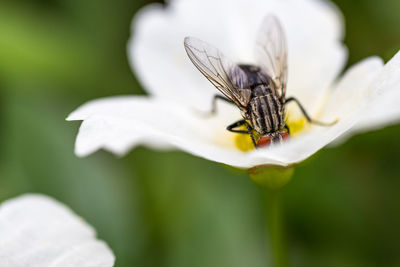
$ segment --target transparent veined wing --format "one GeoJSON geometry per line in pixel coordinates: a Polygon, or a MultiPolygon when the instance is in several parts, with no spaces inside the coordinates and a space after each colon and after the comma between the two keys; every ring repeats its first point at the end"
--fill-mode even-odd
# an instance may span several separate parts
{"type": "Polygon", "coordinates": [[[193,37],[186,37],[184,40],[185,49],[191,61],[204,76],[224,95],[235,103],[238,107],[246,107],[250,99],[251,94],[251,90],[246,88],[247,77],[244,71],[230,61],[216,48],[203,41],[193,37]]]}
{"type": "Polygon", "coordinates": [[[274,81],[276,88],[278,97],[284,102],[287,79],[287,44],[283,29],[277,17],[273,15],[268,15],[263,21],[260,29],[257,35],[256,46],[256,57],[257,63],[274,81]]]}

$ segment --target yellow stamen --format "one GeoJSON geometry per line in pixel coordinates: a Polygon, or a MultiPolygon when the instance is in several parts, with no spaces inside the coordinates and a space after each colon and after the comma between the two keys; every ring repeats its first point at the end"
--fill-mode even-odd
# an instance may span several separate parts
{"type": "MultiPolygon", "coordinates": [[[[244,134],[236,133],[238,134],[234,134],[234,142],[236,147],[240,150],[244,152],[246,152],[250,151],[255,148],[250,135],[248,134],[244,134]]],[[[243,126],[243,130],[246,130],[246,128],[247,127],[243,126]]]]}
{"type": "Polygon", "coordinates": [[[289,127],[291,136],[294,136],[298,134],[302,131],[304,130],[307,125],[307,121],[305,117],[301,117],[301,118],[294,119],[296,120],[287,119],[286,124],[289,127]]]}

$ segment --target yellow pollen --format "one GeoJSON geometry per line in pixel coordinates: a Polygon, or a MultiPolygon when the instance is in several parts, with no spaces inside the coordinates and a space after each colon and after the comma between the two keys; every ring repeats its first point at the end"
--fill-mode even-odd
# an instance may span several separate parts
{"type": "Polygon", "coordinates": [[[291,136],[294,136],[300,133],[307,125],[307,121],[305,117],[301,117],[294,120],[289,119],[286,121],[286,125],[289,127],[291,136]]]}
{"type": "MultiPolygon", "coordinates": [[[[233,134],[235,146],[240,150],[244,152],[247,152],[252,150],[255,148],[251,138],[249,134],[244,134],[236,133],[234,134],[233,134]]],[[[305,117],[301,117],[294,120],[287,119],[286,123],[290,130],[290,136],[294,136],[300,133],[307,125],[307,121],[305,117]]],[[[248,129],[244,126],[240,127],[236,128],[242,130],[246,130],[248,129]]],[[[260,137],[255,133],[254,133],[256,142],[260,137]]]]}
{"type": "MultiPolygon", "coordinates": [[[[249,134],[245,134],[238,133],[234,134],[234,143],[236,147],[240,150],[244,152],[246,152],[250,151],[255,148],[250,135],[249,134]]],[[[248,129],[244,126],[243,126],[237,129],[247,130],[248,129]]]]}

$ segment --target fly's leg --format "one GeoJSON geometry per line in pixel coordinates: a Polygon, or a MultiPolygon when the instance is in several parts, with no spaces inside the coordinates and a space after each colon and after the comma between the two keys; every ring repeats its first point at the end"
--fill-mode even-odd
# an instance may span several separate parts
{"type": "Polygon", "coordinates": [[[246,120],[240,120],[238,121],[233,123],[228,126],[227,127],[226,129],[231,132],[237,133],[248,134],[249,134],[249,128],[247,131],[243,130],[241,130],[233,129],[244,125],[248,125],[247,124],[246,120]]]}
{"type": "Polygon", "coordinates": [[[226,129],[231,132],[237,133],[248,134],[251,136],[252,142],[254,145],[256,149],[257,147],[257,143],[256,145],[255,139],[253,134],[253,130],[249,124],[243,119],[231,124],[232,125],[227,126],[227,128],[226,129]],[[241,126],[245,125],[248,131],[242,130],[233,129],[241,126]]]}
{"type": "Polygon", "coordinates": [[[211,115],[215,115],[217,111],[217,100],[219,99],[231,104],[234,104],[234,102],[227,98],[221,95],[215,94],[217,95],[214,95],[212,102],[212,108],[210,114],[211,115]]]}
{"type": "Polygon", "coordinates": [[[251,127],[247,122],[246,125],[246,126],[248,130],[248,132],[251,138],[253,144],[255,148],[256,150],[257,148],[257,144],[254,137],[253,133],[253,129],[251,127]]]}
{"type": "Polygon", "coordinates": [[[337,121],[336,119],[334,122],[328,123],[318,121],[313,119],[309,116],[304,108],[301,104],[297,99],[293,97],[290,97],[285,100],[285,105],[290,102],[292,102],[292,101],[296,103],[305,117],[308,122],[314,124],[322,126],[330,126],[334,125],[337,121]]]}

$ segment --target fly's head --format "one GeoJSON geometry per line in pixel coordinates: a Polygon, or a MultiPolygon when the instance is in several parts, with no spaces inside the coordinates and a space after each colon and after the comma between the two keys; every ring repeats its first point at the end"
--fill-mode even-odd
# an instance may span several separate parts
{"type": "Polygon", "coordinates": [[[257,147],[266,147],[272,145],[281,144],[286,140],[288,139],[290,135],[289,134],[287,131],[279,131],[275,132],[269,133],[261,137],[257,140],[257,147]]]}

